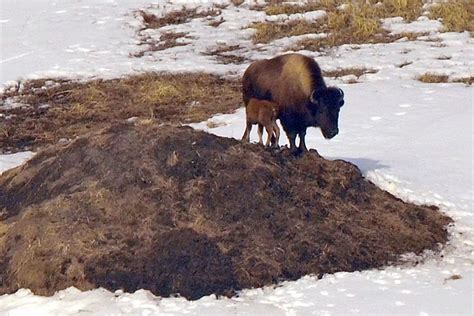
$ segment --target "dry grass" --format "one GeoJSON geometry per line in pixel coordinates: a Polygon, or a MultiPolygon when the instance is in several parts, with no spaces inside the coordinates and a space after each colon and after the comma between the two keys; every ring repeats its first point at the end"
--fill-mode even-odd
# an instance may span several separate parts
{"type": "Polygon", "coordinates": [[[189,39],[190,37],[187,36],[187,33],[181,32],[174,32],[168,31],[170,32],[163,32],[160,37],[159,42],[148,36],[141,38],[141,43],[138,45],[147,45],[147,48],[135,53],[130,55],[132,57],[142,57],[148,52],[154,52],[163,50],[174,47],[181,46],[185,46],[189,43],[179,42],[178,43],[178,39],[185,38],[189,39]]]}
{"type": "Polygon", "coordinates": [[[347,1],[327,0],[300,6],[290,5],[280,5],[268,6],[265,10],[268,14],[297,13],[321,9],[327,10],[327,16],[315,22],[302,21],[295,21],[289,26],[282,23],[272,22],[258,23],[250,26],[257,30],[252,40],[256,43],[267,43],[280,38],[297,35],[321,32],[328,33],[327,38],[313,39],[298,43],[296,49],[306,49],[315,50],[345,44],[380,43],[391,42],[399,38],[390,36],[381,26],[380,19],[395,16],[401,16],[410,21],[418,17],[421,13],[422,2],[418,0],[406,0],[364,1],[360,0],[354,1],[347,1]],[[344,9],[337,9],[343,3],[344,9]]]}
{"type": "Polygon", "coordinates": [[[186,123],[202,121],[217,113],[228,113],[241,106],[240,82],[225,80],[215,76],[200,73],[188,74],[164,74],[154,73],[113,80],[98,80],[85,83],[62,82],[59,86],[43,89],[45,79],[25,82],[25,90],[20,94],[13,89],[1,96],[2,103],[8,96],[30,106],[8,110],[0,110],[3,115],[15,115],[10,119],[0,118],[0,147],[2,152],[22,150],[56,142],[62,138],[71,139],[90,130],[115,121],[122,121],[131,117],[170,123],[186,123]],[[47,103],[49,107],[40,107],[47,103]]]}
{"type": "Polygon", "coordinates": [[[209,22],[209,25],[213,27],[217,27],[224,22],[225,22],[224,18],[222,17],[219,19],[215,19],[209,22]]]}
{"type": "Polygon", "coordinates": [[[463,83],[467,85],[472,85],[474,82],[474,76],[470,76],[468,77],[456,78],[452,80],[452,82],[459,83],[463,83]]]}
{"type": "Polygon", "coordinates": [[[472,85],[474,82],[474,76],[470,76],[451,79],[448,75],[432,73],[428,72],[421,75],[416,78],[418,80],[425,83],[446,83],[450,82],[457,83],[463,83],[467,85],[472,85]]]}
{"type": "Polygon", "coordinates": [[[137,13],[143,18],[144,24],[143,29],[147,29],[152,28],[156,29],[167,25],[180,24],[188,22],[192,19],[205,17],[210,16],[216,16],[221,14],[221,10],[216,7],[207,9],[203,11],[199,11],[195,8],[190,9],[190,8],[183,7],[181,10],[178,10],[169,12],[164,16],[160,18],[153,14],[140,10],[137,13]]]}
{"type": "Polygon", "coordinates": [[[301,35],[311,33],[316,33],[322,31],[322,24],[318,22],[309,22],[305,20],[296,20],[287,23],[262,22],[251,25],[256,31],[252,38],[254,43],[268,43],[274,40],[286,37],[301,35]]]}
{"type": "Polygon", "coordinates": [[[425,83],[447,83],[449,79],[449,77],[450,76],[446,75],[431,73],[425,73],[415,78],[418,80],[425,83]]]}
{"type": "Polygon", "coordinates": [[[245,0],[232,0],[230,1],[233,5],[238,7],[239,6],[245,2],[245,0]]]}
{"type": "Polygon", "coordinates": [[[240,48],[240,45],[232,45],[222,44],[218,46],[203,53],[202,52],[203,55],[214,56],[217,61],[222,64],[241,64],[247,61],[245,57],[234,54],[229,53],[240,48]]]}
{"type": "MultiPolygon", "coordinates": [[[[294,4],[293,5],[287,4],[277,4],[269,5],[263,8],[263,10],[267,15],[290,14],[302,13],[324,9],[328,7],[321,3],[311,2],[310,3],[306,3],[302,5],[294,4]]],[[[342,2],[341,0],[337,2],[342,2]]]]}
{"type": "Polygon", "coordinates": [[[473,16],[474,8],[474,3],[466,1],[455,0],[447,2],[438,3],[430,7],[430,18],[435,19],[441,19],[445,31],[459,32],[466,31],[474,32],[474,20],[473,16]]]}
{"type": "Polygon", "coordinates": [[[326,77],[330,77],[337,78],[352,75],[356,76],[358,78],[363,75],[366,74],[372,74],[377,72],[378,71],[374,69],[364,68],[359,68],[353,67],[355,68],[343,68],[335,70],[327,71],[323,71],[323,75],[326,77]]]}

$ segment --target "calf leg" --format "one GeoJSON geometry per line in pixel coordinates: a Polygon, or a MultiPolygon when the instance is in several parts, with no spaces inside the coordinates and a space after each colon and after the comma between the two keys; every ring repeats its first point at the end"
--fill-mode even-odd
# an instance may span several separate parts
{"type": "Polygon", "coordinates": [[[270,146],[273,142],[274,134],[273,124],[271,122],[265,126],[265,128],[267,132],[268,137],[266,142],[266,146],[270,146]]]}
{"type": "Polygon", "coordinates": [[[280,129],[275,120],[274,122],[272,122],[273,129],[274,133],[274,139],[272,136],[272,146],[274,147],[278,147],[279,143],[280,131],[280,129]]]}
{"type": "Polygon", "coordinates": [[[259,140],[259,144],[263,145],[263,125],[259,123],[258,126],[258,131],[257,129],[259,140]]]}
{"type": "Polygon", "coordinates": [[[244,142],[248,143],[250,140],[250,133],[252,128],[252,124],[249,122],[246,123],[246,128],[244,134],[242,138],[242,142],[244,142]]]}

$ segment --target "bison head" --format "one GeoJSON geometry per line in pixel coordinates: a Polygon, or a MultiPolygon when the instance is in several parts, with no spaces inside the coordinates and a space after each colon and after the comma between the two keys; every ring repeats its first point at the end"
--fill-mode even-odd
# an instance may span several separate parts
{"type": "Polygon", "coordinates": [[[323,135],[326,139],[330,139],[337,135],[339,131],[338,126],[338,122],[339,112],[344,103],[344,93],[340,88],[332,87],[322,89],[313,91],[310,97],[311,104],[309,106],[314,120],[316,124],[315,125],[320,127],[323,135]]]}

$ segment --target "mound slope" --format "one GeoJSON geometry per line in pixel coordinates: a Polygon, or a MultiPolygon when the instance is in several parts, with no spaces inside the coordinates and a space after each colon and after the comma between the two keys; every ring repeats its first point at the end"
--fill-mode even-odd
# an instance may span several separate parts
{"type": "Polygon", "coordinates": [[[165,297],[176,292],[192,300],[211,293],[230,294],[237,289],[262,286],[284,280],[293,280],[305,275],[360,270],[382,266],[394,261],[403,253],[435,249],[448,238],[445,226],[451,221],[434,207],[407,204],[365,180],[356,166],[344,161],[326,161],[313,150],[301,159],[293,159],[284,153],[271,151],[257,145],[244,145],[233,139],[222,138],[184,127],[120,124],[80,138],[65,146],[52,146],[42,151],[26,164],[3,174],[0,179],[0,293],[8,293],[24,286],[46,296],[71,285],[85,290],[99,286],[113,290],[122,288],[128,291],[144,288],[165,297]]]}

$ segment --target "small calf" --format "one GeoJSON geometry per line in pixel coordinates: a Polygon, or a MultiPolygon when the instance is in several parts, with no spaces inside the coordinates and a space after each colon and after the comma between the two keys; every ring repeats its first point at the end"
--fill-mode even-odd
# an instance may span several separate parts
{"type": "Polygon", "coordinates": [[[264,126],[268,134],[266,145],[267,146],[271,145],[275,147],[279,145],[278,144],[280,134],[280,130],[276,122],[278,115],[278,105],[273,102],[251,98],[246,107],[246,129],[242,138],[243,142],[250,142],[250,134],[253,124],[258,124],[258,129],[259,143],[263,145],[262,135],[264,126]]]}

